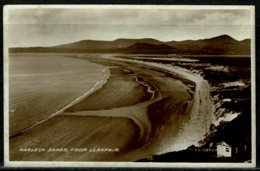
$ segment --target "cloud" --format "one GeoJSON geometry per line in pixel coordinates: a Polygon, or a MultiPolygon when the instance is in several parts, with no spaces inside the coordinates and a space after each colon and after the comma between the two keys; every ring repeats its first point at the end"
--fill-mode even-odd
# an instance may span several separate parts
{"type": "Polygon", "coordinates": [[[215,11],[210,12],[206,12],[204,15],[199,18],[195,18],[194,20],[194,24],[201,25],[250,25],[250,17],[249,13],[247,13],[243,14],[243,12],[233,11],[227,11],[223,10],[225,11],[221,11],[213,12],[215,11]]]}
{"type": "Polygon", "coordinates": [[[70,8],[66,9],[58,8],[34,8],[30,9],[22,9],[10,10],[9,15],[9,23],[14,24],[98,24],[133,25],[204,25],[224,25],[249,24],[250,10],[233,10],[227,9],[223,10],[217,9],[210,9],[212,10],[204,9],[199,10],[197,9],[148,9],[139,9],[141,8],[134,9],[130,8],[128,9],[124,9],[116,8],[118,9],[96,8],[97,9],[89,8],[85,8],[76,9],[70,8]]]}
{"type": "Polygon", "coordinates": [[[18,8],[9,10],[8,33],[9,46],[50,46],[73,42],[86,39],[103,40],[114,40],[118,38],[153,38],[164,41],[193,39],[192,40],[208,38],[218,36],[223,34],[227,34],[238,40],[252,37],[252,27],[249,25],[250,21],[250,10],[232,9],[181,9],[157,8],[159,9],[123,8],[110,9],[104,8],[81,8],[77,9],[69,8],[40,8],[18,8]]]}

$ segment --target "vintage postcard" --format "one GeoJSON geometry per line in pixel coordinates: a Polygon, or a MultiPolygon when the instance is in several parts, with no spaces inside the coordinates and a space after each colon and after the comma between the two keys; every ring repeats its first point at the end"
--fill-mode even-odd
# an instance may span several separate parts
{"type": "Polygon", "coordinates": [[[4,9],[4,117],[4,151],[6,167],[194,167],[255,167],[256,160],[255,127],[255,40],[254,6],[185,6],[109,5],[6,5],[4,9]]]}

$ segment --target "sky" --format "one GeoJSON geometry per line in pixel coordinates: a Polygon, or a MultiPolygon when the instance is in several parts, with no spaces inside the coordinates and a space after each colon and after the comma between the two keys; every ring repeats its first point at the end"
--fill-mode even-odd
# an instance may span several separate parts
{"type": "Polygon", "coordinates": [[[7,6],[4,10],[4,24],[5,36],[9,47],[21,47],[44,46],[50,46],[70,43],[82,40],[114,40],[120,38],[152,38],[164,41],[170,41],[193,40],[209,38],[225,34],[229,35],[237,40],[241,40],[252,37],[253,29],[253,23],[254,15],[252,7],[215,7],[203,6],[201,7],[167,6],[85,6],[7,6]]]}

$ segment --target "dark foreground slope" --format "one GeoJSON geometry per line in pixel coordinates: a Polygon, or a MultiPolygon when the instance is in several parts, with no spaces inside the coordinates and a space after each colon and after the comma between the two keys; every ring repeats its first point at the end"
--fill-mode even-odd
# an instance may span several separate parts
{"type": "Polygon", "coordinates": [[[191,146],[185,150],[180,151],[176,152],[170,152],[165,154],[159,155],[154,155],[152,159],[142,159],[137,162],[246,162],[244,161],[250,162],[252,153],[251,150],[251,116],[250,105],[246,105],[245,107],[248,107],[249,110],[245,110],[242,114],[228,124],[219,128],[215,135],[209,139],[208,143],[201,147],[191,146]],[[234,147],[237,147],[239,153],[232,152],[232,157],[228,158],[221,158],[217,157],[216,147],[213,145],[221,141],[224,141],[234,147]]]}

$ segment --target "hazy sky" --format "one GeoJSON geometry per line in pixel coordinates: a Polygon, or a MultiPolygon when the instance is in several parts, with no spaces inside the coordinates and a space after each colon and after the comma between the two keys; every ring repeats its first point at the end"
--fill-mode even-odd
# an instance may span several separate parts
{"type": "Polygon", "coordinates": [[[209,38],[223,34],[227,34],[238,40],[242,40],[246,38],[251,38],[253,30],[252,23],[254,17],[252,12],[249,7],[241,9],[230,8],[220,9],[208,9],[204,6],[202,10],[194,7],[187,9],[183,7],[171,7],[160,6],[156,8],[147,8],[143,6],[132,6],[130,9],[125,6],[113,7],[80,6],[80,8],[65,6],[61,7],[39,6],[35,7],[28,6],[18,7],[13,7],[5,8],[5,27],[8,43],[10,47],[43,46],[48,46],[69,43],[81,40],[91,39],[96,40],[114,40],[118,38],[154,38],[163,41],[197,39],[209,38]]]}

